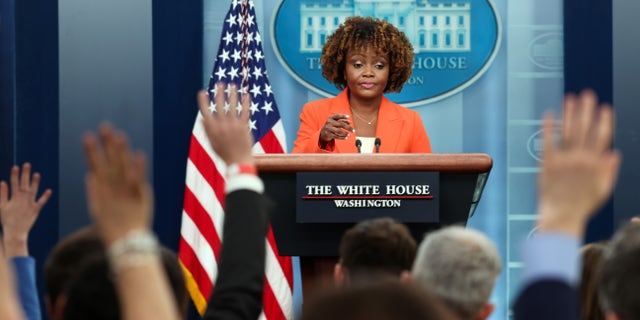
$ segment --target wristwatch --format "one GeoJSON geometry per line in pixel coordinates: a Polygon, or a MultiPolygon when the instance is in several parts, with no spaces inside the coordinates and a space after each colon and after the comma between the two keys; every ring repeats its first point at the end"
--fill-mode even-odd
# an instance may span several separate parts
{"type": "Polygon", "coordinates": [[[255,165],[253,164],[234,163],[228,166],[226,175],[229,177],[242,174],[246,174],[257,175],[257,169],[255,165]]]}

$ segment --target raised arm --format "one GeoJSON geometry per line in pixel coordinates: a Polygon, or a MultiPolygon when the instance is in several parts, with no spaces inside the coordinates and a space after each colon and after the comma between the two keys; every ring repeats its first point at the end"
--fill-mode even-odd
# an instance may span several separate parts
{"type": "Polygon", "coordinates": [[[578,319],[577,285],[579,274],[579,250],[587,222],[611,195],[617,178],[621,157],[617,151],[611,149],[614,128],[613,109],[608,105],[598,105],[597,98],[592,91],[584,91],[579,96],[569,95],[565,98],[564,107],[563,131],[561,137],[554,133],[554,117],[546,114],[543,129],[543,156],[538,181],[538,221],[539,231],[525,243],[524,251],[523,288],[516,302],[514,310],[516,319],[578,319]]]}
{"type": "Polygon", "coordinates": [[[130,152],[126,136],[104,124],[100,129],[98,137],[91,133],[87,134],[84,139],[85,153],[89,169],[86,179],[86,186],[90,212],[99,230],[108,252],[108,257],[114,277],[114,281],[121,305],[123,319],[137,320],[142,319],[167,320],[180,319],[176,303],[171,293],[169,284],[158,255],[158,244],[150,228],[153,211],[153,194],[146,175],[147,165],[145,156],[141,153],[130,152]]]}
{"type": "Polygon", "coordinates": [[[7,262],[1,244],[0,246],[0,319],[13,320],[23,320],[24,316],[20,308],[18,299],[15,294],[14,280],[10,266],[7,262]]]}
{"type": "Polygon", "coordinates": [[[542,232],[556,232],[566,234],[581,239],[588,221],[611,195],[617,180],[621,157],[618,151],[611,149],[614,129],[614,115],[611,106],[604,104],[598,106],[597,96],[591,91],[584,91],[579,96],[569,95],[565,98],[562,138],[561,144],[556,143],[557,139],[553,131],[554,118],[550,114],[545,117],[543,132],[543,158],[538,183],[538,223],[542,232]]]}
{"type": "Polygon", "coordinates": [[[227,102],[231,110],[237,110],[239,98],[235,86],[229,88],[229,96],[225,95],[225,84],[219,84],[215,98],[215,114],[210,108],[209,97],[203,92],[199,93],[198,100],[204,124],[211,146],[228,166],[226,181],[225,218],[218,276],[203,319],[257,319],[262,309],[262,297],[264,281],[265,257],[265,236],[267,229],[267,201],[262,194],[264,188],[261,180],[257,177],[252,152],[253,141],[247,123],[249,116],[250,97],[246,94],[241,97],[241,112],[224,112],[224,106],[227,102]]]}
{"type": "Polygon", "coordinates": [[[3,227],[3,232],[2,236],[6,257],[10,258],[29,255],[28,250],[28,239],[29,233],[35,222],[42,208],[50,198],[52,193],[51,189],[47,189],[38,199],[37,194],[41,177],[37,172],[31,175],[31,163],[24,163],[22,167],[22,173],[18,166],[13,166],[11,170],[10,183],[10,188],[5,181],[0,182],[0,221],[3,227]]]}
{"type": "Polygon", "coordinates": [[[29,234],[41,210],[52,195],[51,189],[45,190],[40,197],[37,197],[41,176],[37,172],[31,175],[31,163],[24,163],[21,172],[19,166],[13,166],[10,175],[10,184],[0,181],[0,219],[3,229],[2,239],[6,255],[13,265],[17,281],[17,287],[21,304],[27,319],[32,320],[38,320],[42,318],[36,283],[35,268],[35,260],[29,256],[28,245],[29,234]]]}

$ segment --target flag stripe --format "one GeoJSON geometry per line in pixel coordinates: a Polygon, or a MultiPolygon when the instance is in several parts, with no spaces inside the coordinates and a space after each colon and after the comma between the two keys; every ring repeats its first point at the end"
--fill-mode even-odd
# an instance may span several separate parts
{"type": "Polygon", "coordinates": [[[186,186],[195,196],[197,200],[203,208],[205,208],[207,215],[212,222],[218,235],[218,240],[221,241],[223,232],[222,227],[224,220],[224,212],[222,206],[217,197],[216,192],[212,189],[210,185],[206,183],[204,178],[201,174],[196,165],[190,161],[187,162],[186,186]]]}
{"type": "Polygon", "coordinates": [[[265,151],[268,153],[283,153],[282,147],[277,139],[277,138],[273,131],[268,131],[263,137],[260,141],[260,143],[265,151]]]}
{"type": "MultiPolygon", "coordinates": [[[[272,250],[267,250],[266,282],[265,289],[267,285],[270,289],[269,296],[265,296],[265,304],[267,304],[267,298],[275,302],[279,305],[279,310],[284,314],[283,310],[287,310],[287,313],[292,313],[293,307],[291,291],[288,285],[288,281],[281,281],[281,279],[286,279],[283,271],[274,255],[272,250]]],[[[291,319],[293,314],[287,314],[287,318],[291,319]]],[[[268,312],[264,309],[267,314],[272,314],[268,312]]],[[[267,294],[266,289],[264,294],[267,294]]]]}
{"type": "Polygon", "coordinates": [[[205,181],[207,181],[211,188],[214,192],[219,203],[224,203],[224,180],[220,173],[218,172],[217,167],[202,146],[196,137],[193,134],[191,140],[191,145],[189,153],[189,159],[196,164],[197,169],[201,174],[205,181]]]}
{"type": "Polygon", "coordinates": [[[222,159],[215,153],[211,147],[204,127],[202,121],[202,115],[198,111],[196,118],[196,120],[192,134],[192,140],[194,136],[198,140],[200,148],[208,155],[215,167],[218,173],[215,177],[223,178],[226,173],[226,165],[222,159]]]}
{"type": "MultiPolygon", "coordinates": [[[[219,258],[219,253],[221,245],[220,240],[213,223],[206,211],[200,204],[191,190],[187,187],[185,188],[184,209],[185,212],[193,223],[192,227],[198,230],[190,230],[194,237],[199,233],[206,241],[209,245],[216,262],[219,258]]],[[[186,229],[182,234],[187,235],[186,229]]]]}
{"type": "MultiPolygon", "coordinates": [[[[213,250],[205,239],[197,232],[197,228],[188,216],[183,215],[182,231],[182,236],[181,238],[189,248],[194,253],[193,257],[198,259],[198,263],[201,267],[201,270],[205,271],[206,277],[203,276],[203,280],[215,278],[216,274],[214,271],[217,270],[217,262],[213,250]]],[[[197,281],[201,279],[196,276],[197,281]]]]}
{"type": "Polygon", "coordinates": [[[186,266],[189,270],[198,287],[201,296],[206,297],[207,301],[211,293],[213,288],[213,284],[210,279],[207,272],[200,263],[198,257],[191,247],[183,237],[181,237],[180,242],[179,253],[179,257],[182,264],[186,266]]]}
{"type": "Polygon", "coordinates": [[[265,281],[263,303],[263,307],[265,315],[269,315],[268,319],[273,320],[287,319],[279,303],[279,302],[275,296],[269,281],[265,281]]]}
{"type": "MultiPolygon", "coordinates": [[[[267,234],[267,238],[271,248],[273,249],[271,253],[274,260],[278,262],[280,268],[275,270],[283,273],[277,276],[284,276],[285,274],[292,273],[292,265],[290,262],[290,257],[284,257],[279,255],[275,238],[273,233],[273,229],[269,226],[267,234]]],[[[286,278],[287,280],[288,287],[285,288],[286,290],[291,291],[293,287],[293,278],[286,278]]]]}
{"type": "MultiPolygon", "coordinates": [[[[283,150],[282,153],[285,153],[287,149],[285,131],[282,120],[278,120],[273,127],[271,131],[272,131],[280,145],[281,149],[283,150]]],[[[268,152],[271,153],[278,153],[276,152],[268,152]]]]}

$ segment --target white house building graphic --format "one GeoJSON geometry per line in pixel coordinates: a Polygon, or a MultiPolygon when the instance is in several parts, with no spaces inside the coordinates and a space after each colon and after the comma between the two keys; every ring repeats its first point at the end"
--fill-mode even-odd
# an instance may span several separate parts
{"type": "Polygon", "coordinates": [[[427,52],[467,52],[471,50],[471,5],[469,1],[397,0],[392,1],[378,0],[328,0],[322,1],[302,0],[300,4],[300,52],[320,52],[327,38],[347,17],[356,15],[377,17],[391,23],[405,33],[411,42],[416,53],[427,52]]]}
{"type": "MultiPolygon", "coordinates": [[[[396,102],[408,107],[418,106],[437,101],[456,94],[475,82],[488,70],[499,50],[502,36],[499,13],[491,0],[281,0],[272,20],[271,33],[276,55],[289,74],[306,87],[318,94],[331,97],[340,91],[322,76],[320,60],[322,49],[328,38],[349,16],[369,16],[388,21],[405,33],[411,42],[415,53],[411,77],[399,93],[391,93],[390,97],[396,102]]],[[[538,62],[545,65],[552,65],[553,61],[542,48],[532,47],[538,62]]],[[[539,44],[553,40],[544,38],[539,44]]]]}

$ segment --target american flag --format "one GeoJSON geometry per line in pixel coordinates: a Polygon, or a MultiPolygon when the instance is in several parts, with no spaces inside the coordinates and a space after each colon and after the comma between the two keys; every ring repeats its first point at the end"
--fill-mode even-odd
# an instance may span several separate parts
{"type": "MultiPolygon", "coordinates": [[[[194,303],[202,315],[206,309],[207,301],[212,291],[214,282],[218,272],[217,263],[220,253],[224,215],[223,211],[225,164],[211,149],[201,120],[202,115],[198,114],[192,133],[186,175],[186,182],[179,251],[179,258],[187,277],[187,286],[194,303]]],[[[254,153],[283,153],[286,148],[285,132],[267,76],[261,38],[256,21],[253,0],[233,0],[224,22],[221,41],[209,85],[209,96],[213,102],[217,82],[235,83],[241,92],[251,94],[251,116],[249,125],[255,141],[254,153]]],[[[293,280],[291,258],[279,256],[272,230],[269,228],[266,240],[266,256],[265,281],[262,318],[271,320],[293,319],[293,307],[292,296],[293,280]]]]}

